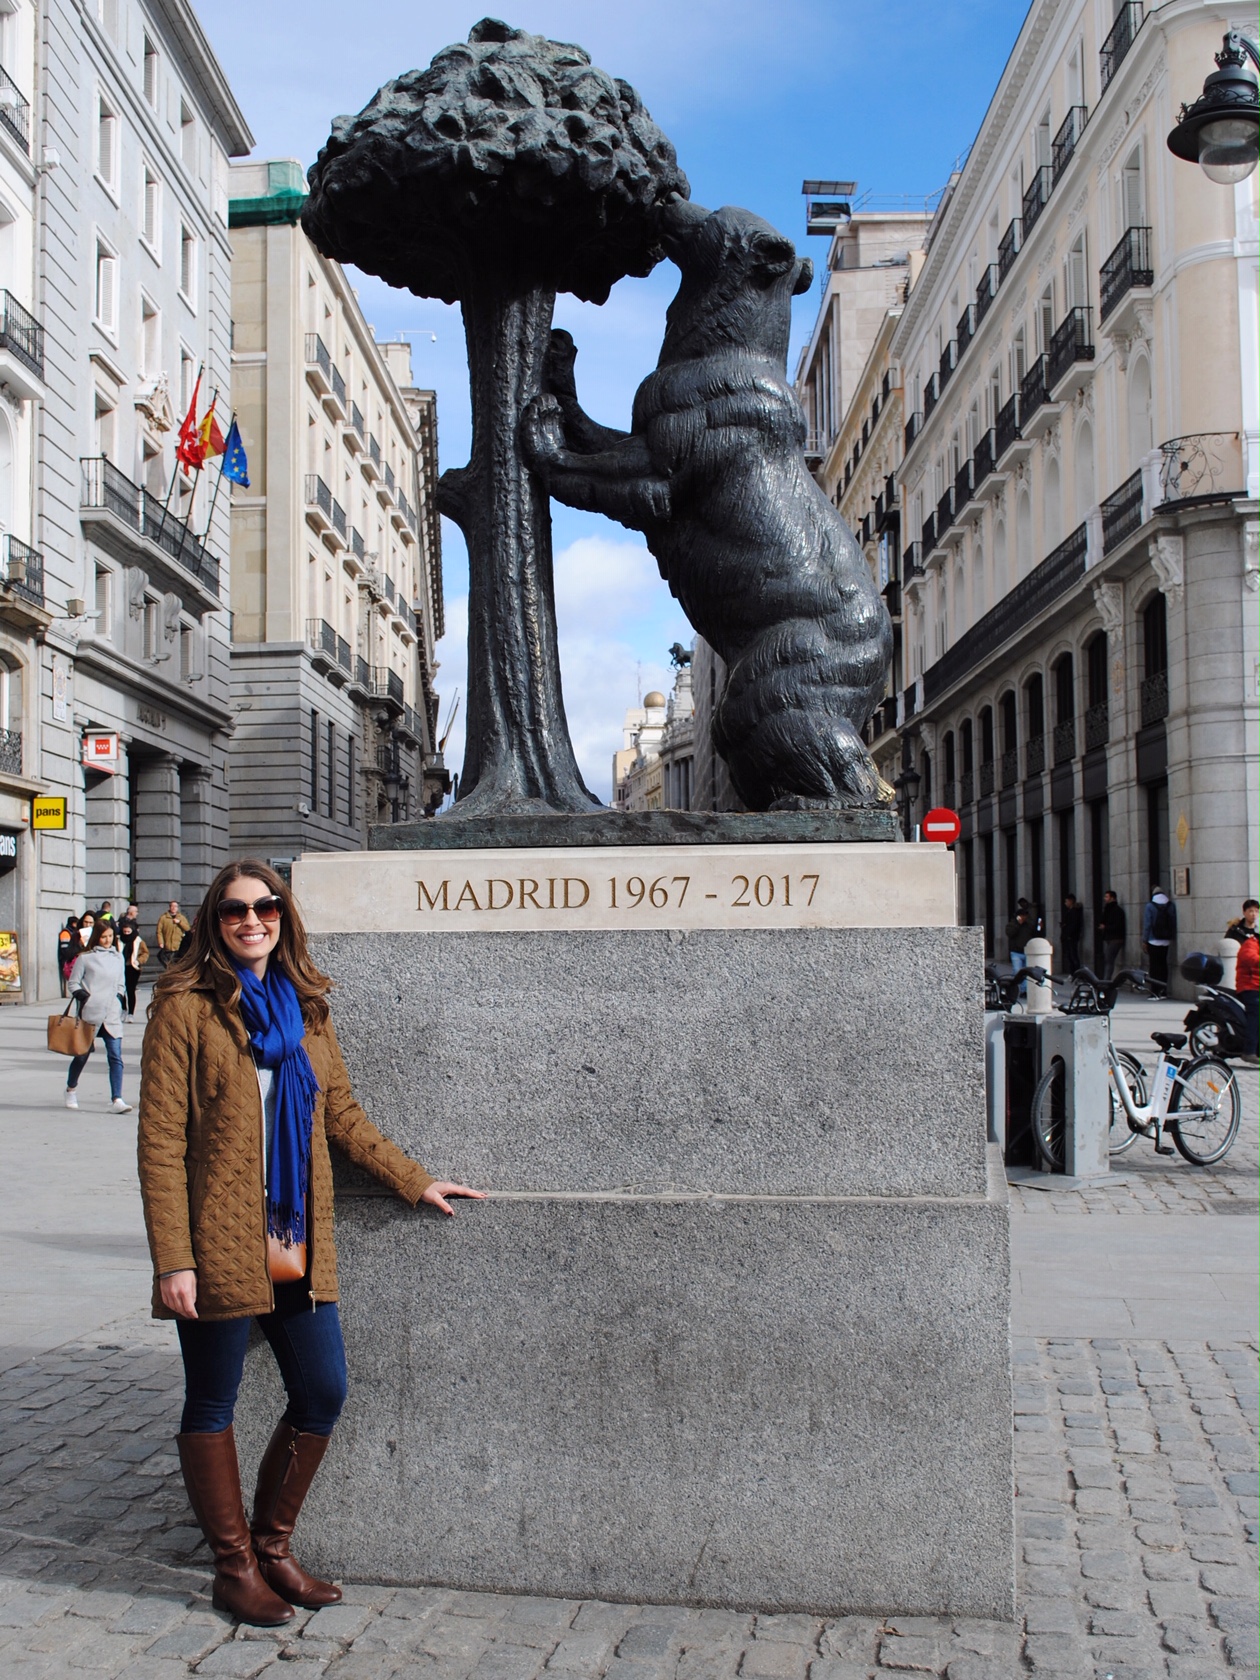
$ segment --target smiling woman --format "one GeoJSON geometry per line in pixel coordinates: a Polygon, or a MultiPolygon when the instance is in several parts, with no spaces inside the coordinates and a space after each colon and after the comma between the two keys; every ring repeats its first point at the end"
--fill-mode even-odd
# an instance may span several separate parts
{"type": "Polygon", "coordinates": [[[187,1388],[178,1446],[189,1502],[215,1557],[214,1604],[245,1622],[272,1627],[292,1619],[294,1605],[315,1609],[340,1599],[339,1588],[309,1576],[289,1554],[289,1537],[345,1399],[346,1367],[338,1313],[329,1140],[406,1201],[454,1213],[447,1197],[478,1197],[482,1193],[431,1176],[380,1133],[355,1101],[326,1002],[331,983],[310,958],[298,906],[282,878],[255,859],[220,870],[196,918],[187,948],[158,980],[143,1049],[139,1131],[140,1182],[155,1277],[153,1315],[177,1320],[187,1388]],[[289,1403],[259,1465],[251,1529],[244,1514],[232,1419],[252,1319],[274,1350],[289,1403]]]}

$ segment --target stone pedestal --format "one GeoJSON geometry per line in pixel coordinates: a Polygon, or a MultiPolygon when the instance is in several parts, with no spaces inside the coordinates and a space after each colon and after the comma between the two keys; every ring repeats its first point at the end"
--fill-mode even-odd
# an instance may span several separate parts
{"type": "MultiPolygon", "coordinates": [[[[351,1374],[350,1402],[299,1530],[304,1561],[343,1576],[555,1595],[787,1610],[1012,1615],[1013,1565],[1007,1210],[1001,1165],[985,1159],[981,945],[978,930],[953,928],[953,861],[936,846],[782,847],[668,847],[667,870],[651,852],[582,854],[483,853],[306,857],[294,870],[318,958],[337,979],[334,1014],[357,1091],[378,1124],[431,1168],[492,1192],[452,1220],[408,1209],[344,1173],[337,1207],[343,1311],[351,1374]],[[548,887],[492,895],[483,882],[585,880],[591,896],[570,912],[548,904],[548,887]],[[647,926],[630,920],[623,882],[643,881],[647,926]],[[453,908],[467,883],[487,909],[453,908]]],[[[250,1361],[238,1422],[248,1464],[283,1404],[269,1353],[250,1361]]]]}

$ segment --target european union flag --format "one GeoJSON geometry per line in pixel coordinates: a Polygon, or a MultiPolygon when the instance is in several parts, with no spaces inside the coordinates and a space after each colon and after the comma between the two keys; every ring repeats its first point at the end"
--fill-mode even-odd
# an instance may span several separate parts
{"type": "Polygon", "coordinates": [[[235,418],[233,418],[225,443],[221,467],[222,476],[232,482],[249,488],[248,465],[247,458],[235,418]]]}

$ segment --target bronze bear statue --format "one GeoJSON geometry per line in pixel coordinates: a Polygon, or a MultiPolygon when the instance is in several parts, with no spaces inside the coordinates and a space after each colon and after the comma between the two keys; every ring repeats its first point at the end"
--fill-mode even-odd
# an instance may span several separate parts
{"type": "Polygon", "coordinates": [[[748,809],[885,806],[895,797],[872,763],[857,730],[881,698],[892,649],[891,623],[855,539],[804,464],[805,418],[786,375],[792,296],[809,288],[813,268],[774,227],[746,210],[726,207],[712,213],[679,198],[661,212],[662,243],[683,277],[670,307],[658,366],[637,390],[629,434],[598,425],[581,410],[574,385],[574,344],[567,332],[552,333],[546,393],[535,399],[522,420],[522,450],[553,496],[570,506],[596,511],[641,532],[690,622],[726,663],[729,676],[714,719],[713,741],[748,809]]]}

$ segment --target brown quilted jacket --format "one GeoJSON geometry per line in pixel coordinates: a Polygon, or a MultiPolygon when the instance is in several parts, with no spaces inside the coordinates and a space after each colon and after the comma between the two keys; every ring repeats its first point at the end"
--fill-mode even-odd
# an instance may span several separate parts
{"type": "MultiPolygon", "coordinates": [[[[139,1176],[154,1274],[153,1316],[174,1317],[160,1299],[160,1274],[182,1269],[197,1269],[197,1316],[211,1320],[253,1316],[273,1310],[274,1297],[267,1269],[261,1093],[243,1019],[206,989],[162,998],[148,1023],[143,1045],[139,1116],[139,1176]]],[[[321,1091],[314,1112],[308,1218],[309,1285],[314,1301],[336,1301],[338,1293],[333,1226],[333,1187],[327,1140],[414,1206],[434,1179],[375,1128],[354,1098],[331,1020],[307,1032],[304,1042],[321,1091]]]]}

